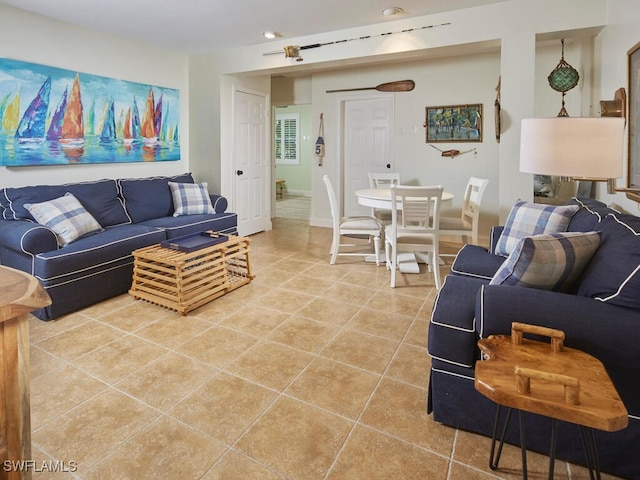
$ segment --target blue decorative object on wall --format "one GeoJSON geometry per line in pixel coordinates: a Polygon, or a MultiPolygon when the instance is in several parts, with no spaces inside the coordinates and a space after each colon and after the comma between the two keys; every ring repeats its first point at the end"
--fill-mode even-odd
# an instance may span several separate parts
{"type": "Polygon", "coordinates": [[[0,58],[0,166],[25,166],[163,161],[180,160],[179,109],[179,90],[165,88],[82,73],[47,66],[0,58]]]}

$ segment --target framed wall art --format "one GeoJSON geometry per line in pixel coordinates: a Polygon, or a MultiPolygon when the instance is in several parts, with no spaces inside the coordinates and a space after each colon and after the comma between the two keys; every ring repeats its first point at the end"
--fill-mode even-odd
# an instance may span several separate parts
{"type": "Polygon", "coordinates": [[[180,159],[179,108],[179,90],[131,82],[15,60],[0,58],[0,166],[11,167],[92,163],[108,163],[170,161],[180,159]]]}
{"type": "Polygon", "coordinates": [[[467,105],[457,105],[426,107],[426,119],[425,123],[426,131],[426,143],[447,142],[482,142],[482,104],[469,104],[467,105]]]}
{"type": "Polygon", "coordinates": [[[628,148],[628,175],[627,188],[640,189],[640,41],[628,51],[628,74],[629,78],[628,93],[628,139],[629,143],[628,148]]]}

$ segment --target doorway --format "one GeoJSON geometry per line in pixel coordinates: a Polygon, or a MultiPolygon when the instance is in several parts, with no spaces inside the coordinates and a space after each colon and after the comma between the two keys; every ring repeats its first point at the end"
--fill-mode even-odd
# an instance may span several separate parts
{"type": "Polygon", "coordinates": [[[310,221],[311,209],[313,153],[311,110],[311,104],[283,105],[274,107],[273,145],[274,167],[273,187],[275,198],[275,217],[306,221],[310,221]]]}

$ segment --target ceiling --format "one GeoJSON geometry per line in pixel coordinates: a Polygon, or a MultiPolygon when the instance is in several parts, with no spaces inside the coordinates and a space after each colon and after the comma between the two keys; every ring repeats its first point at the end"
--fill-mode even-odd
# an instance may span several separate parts
{"type": "Polygon", "coordinates": [[[504,0],[396,0],[337,0],[315,0],[311,1],[289,0],[115,0],[0,0],[3,4],[95,30],[187,54],[203,53],[220,48],[238,47],[269,42],[261,35],[266,30],[276,31],[284,38],[292,38],[396,20],[497,3],[504,0]],[[399,5],[404,11],[393,17],[385,17],[382,13],[383,8],[399,5]]]}

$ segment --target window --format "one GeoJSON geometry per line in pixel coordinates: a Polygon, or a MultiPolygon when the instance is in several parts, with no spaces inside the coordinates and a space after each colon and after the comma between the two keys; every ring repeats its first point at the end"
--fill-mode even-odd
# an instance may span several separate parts
{"type": "Polygon", "coordinates": [[[299,113],[293,113],[291,114],[276,114],[275,131],[275,158],[277,164],[300,165],[299,152],[299,113]]]}

